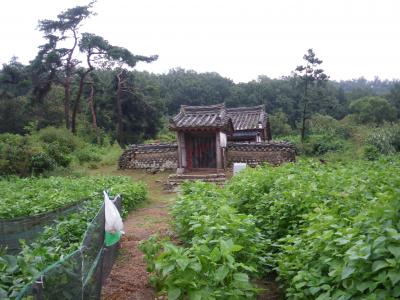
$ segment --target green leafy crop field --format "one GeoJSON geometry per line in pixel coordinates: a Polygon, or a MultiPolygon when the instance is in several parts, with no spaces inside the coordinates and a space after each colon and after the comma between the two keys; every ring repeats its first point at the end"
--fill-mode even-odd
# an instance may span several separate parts
{"type": "Polygon", "coordinates": [[[377,161],[357,161],[342,163],[324,163],[314,160],[302,160],[294,164],[286,164],[279,167],[264,166],[245,170],[231,180],[223,190],[201,182],[186,186],[173,210],[175,230],[180,242],[162,241],[158,244],[145,242],[142,247],[153,275],[152,282],[164,293],[175,299],[188,297],[192,299],[249,299],[256,297],[257,290],[253,280],[275,272],[287,299],[399,299],[400,292],[400,158],[396,156],[386,156],[377,161]]]}
{"type": "Polygon", "coordinates": [[[104,189],[108,189],[121,193],[127,189],[128,178],[120,177],[81,177],[77,178],[71,177],[25,178],[13,177],[9,179],[0,180],[0,189],[2,192],[2,200],[0,203],[0,219],[6,219],[24,216],[31,216],[47,212],[73,204],[83,200],[99,197],[99,193],[104,189]],[[121,191],[117,189],[124,187],[121,191]]]}
{"type": "Polygon", "coordinates": [[[135,182],[129,177],[117,176],[99,177],[60,178],[26,179],[14,179],[0,182],[8,187],[8,192],[12,192],[12,185],[16,189],[14,195],[6,197],[8,203],[16,210],[23,208],[23,212],[14,213],[9,209],[7,214],[3,212],[3,216],[13,217],[19,215],[27,215],[53,209],[80,199],[87,199],[78,212],[69,214],[56,220],[54,224],[45,228],[42,234],[30,245],[23,245],[21,252],[16,256],[0,254],[0,298],[14,298],[22,288],[34,278],[38,276],[45,268],[61,259],[79,248],[88,226],[99,210],[103,201],[103,189],[109,190],[111,196],[123,195],[123,216],[146,199],[147,189],[143,184],[135,182]],[[30,200],[34,203],[30,209],[29,205],[30,200]],[[14,203],[10,200],[14,198],[14,203]]]}

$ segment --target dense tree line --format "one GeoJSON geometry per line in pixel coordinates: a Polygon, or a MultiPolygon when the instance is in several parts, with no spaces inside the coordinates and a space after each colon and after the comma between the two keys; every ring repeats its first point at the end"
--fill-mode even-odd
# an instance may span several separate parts
{"type": "MultiPolygon", "coordinates": [[[[303,90],[298,78],[291,76],[274,79],[264,76],[246,83],[236,83],[215,73],[199,73],[190,70],[174,69],[161,75],[144,72],[105,68],[99,68],[91,72],[89,83],[84,85],[81,92],[83,101],[77,110],[80,114],[77,121],[77,130],[86,131],[94,130],[93,123],[93,109],[96,117],[95,123],[101,131],[117,137],[118,115],[116,104],[118,85],[118,76],[123,76],[122,87],[119,93],[122,116],[123,135],[120,139],[122,144],[142,141],[156,136],[158,131],[164,126],[166,118],[177,113],[181,104],[196,105],[204,105],[225,102],[228,107],[247,106],[265,104],[268,114],[285,119],[292,129],[301,129],[303,90]]],[[[60,84],[54,84],[39,100],[35,95],[35,84],[30,65],[24,66],[14,58],[0,70],[0,132],[24,133],[29,123],[39,128],[50,126],[65,126],[64,97],[64,87],[60,84]]],[[[371,81],[360,79],[337,82],[330,80],[315,89],[310,96],[314,98],[309,107],[309,114],[319,113],[341,119],[350,114],[357,114],[359,121],[380,123],[386,120],[391,121],[398,118],[400,110],[400,84],[396,81],[382,81],[377,78],[371,81]]],[[[71,82],[71,94],[76,96],[80,88],[80,79],[77,75],[71,82]]]]}
{"type": "Polygon", "coordinates": [[[138,62],[152,63],[158,57],[136,55],[124,48],[112,45],[102,37],[92,33],[79,33],[83,21],[93,15],[93,2],[85,6],[80,6],[63,11],[53,20],[39,20],[39,30],[43,33],[46,43],[40,46],[36,57],[27,65],[23,65],[14,57],[0,69],[0,133],[6,132],[23,134],[30,130],[53,126],[63,126],[75,133],[93,134],[93,142],[101,143],[102,136],[106,133],[122,145],[140,142],[146,139],[154,138],[161,129],[166,127],[168,118],[178,112],[180,105],[204,105],[225,102],[228,107],[247,106],[263,104],[273,120],[281,122],[276,128],[299,130],[304,138],[308,119],[316,113],[341,119],[352,113],[360,123],[379,123],[396,120],[400,115],[400,82],[376,79],[369,81],[363,78],[338,82],[328,79],[329,71],[318,68],[322,61],[318,59],[311,48],[304,57],[306,64],[295,67],[293,73],[276,79],[263,75],[256,80],[245,83],[237,83],[216,73],[200,73],[179,68],[170,70],[167,74],[155,74],[133,70],[138,62]]]}

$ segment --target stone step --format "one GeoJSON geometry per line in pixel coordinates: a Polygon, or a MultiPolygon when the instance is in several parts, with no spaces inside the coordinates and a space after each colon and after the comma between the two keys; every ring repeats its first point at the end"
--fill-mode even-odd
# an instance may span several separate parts
{"type": "Polygon", "coordinates": [[[175,190],[175,191],[179,190],[179,185],[186,181],[201,181],[211,183],[213,183],[219,186],[223,186],[225,184],[226,180],[226,175],[223,173],[219,173],[217,174],[173,174],[169,175],[167,182],[165,184],[165,189],[168,190],[175,190]]]}
{"type": "Polygon", "coordinates": [[[226,176],[224,173],[220,173],[218,174],[173,174],[169,175],[169,179],[175,179],[190,180],[194,180],[198,179],[200,180],[218,178],[226,178],[226,176]]]}
{"type": "MultiPolygon", "coordinates": [[[[199,181],[213,183],[224,183],[227,181],[224,179],[220,179],[218,180],[199,180],[199,181]]],[[[179,184],[186,181],[196,181],[198,180],[168,180],[168,183],[173,184],[179,184]]]]}

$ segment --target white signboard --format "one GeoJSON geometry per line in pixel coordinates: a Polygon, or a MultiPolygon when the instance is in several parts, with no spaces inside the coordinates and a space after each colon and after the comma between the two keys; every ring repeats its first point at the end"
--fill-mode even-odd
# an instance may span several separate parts
{"type": "Polygon", "coordinates": [[[245,163],[234,163],[233,166],[233,174],[235,175],[246,168],[247,164],[245,163]]]}
{"type": "Polygon", "coordinates": [[[227,146],[227,137],[225,133],[220,132],[220,145],[222,148],[226,148],[227,146]]]}

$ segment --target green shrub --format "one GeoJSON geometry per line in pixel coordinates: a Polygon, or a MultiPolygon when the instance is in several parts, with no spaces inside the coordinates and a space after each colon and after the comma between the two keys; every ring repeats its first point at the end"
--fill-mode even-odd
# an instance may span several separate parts
{"type": "Polygon", "coordinates": [[[339,121],[328,115],[314,114],[309,121],[309,130],[312,135],[322,135],[334,137],[347,139],[351,137],[352,133],[351,133],[353,129],[343,124],[339,121]]]}
{"type": "Polygon", "coordinates": [[[5,175],[11,175],[16,174],[24,176],[30,175],[32,171],[32,158],[44,152],[41,146],[34,143],[32,141],[29,137],[12,134],[0,134],[0,176],[5,175]]]}
{"type": "Polygon", "coordinates": [[[107,147],[103,148],[103,152],[101,156],[101,160],[100,164],[103,165],[116,165],[123,151],[122,150],[118,143],[114,143],[114,144],[107,147]]]}
{"type": "Polygon", "coordinates": [[[151,238],[140,245],[140,249],[145,253],[146,260],[148,261],[148,271],[153,273],[149,281],[171,300],[178,299],[255,299],[258,290],[250,283],[248,273],[255,271],[234,258],[243,248],[243,246],[237,245],[230,239],[224,239],[221,237],[212,245],[194,244],[187,248],[174,245],[173,243],[167,241],[160,243],[155,239],[151,238]]]}
{"type": "Polygon", "coordinates": [[[56,142],[49,143],[44,145],[45,148],[48,155],[54,160],[56,164],[62,167],[67,167],[71,164],[72,158],[70,154],[70,150],[64,145],[59,144],[59,142],[55,141],[56,142]]]}
{"type": "Polygon", "coordinates": [[[400,124],[385,124],[384,126],[372,129],[370,133],[367,137],[365,143],[367,145],[375,147],[380,153],[385,154],[392,154],[400,151],[400,124]]]}
{"type": "Polygon", "coordinates": [[[329,152],[335,152],[343,150],[345,146],[345,141],[342,139],[334,135],[325,134],[323,135],[312,135],[308,136],[304,142],[301,142],[299,136],[290,136],[282,137],[282,140],[291,142],[295,146],[297,154],[311,156],[317,156],[325,154],[329,152]]]}
{"type": "Polygon", "coordinates": [[[174,228],[182,240],[189,244],[208,243],[212,244],[214,240],[222,237],[225,239],[232,239],[234,243],[246,247],[240,254],[242,262],[255,268],[260,266],[261,260],[257,256],[259,250],[258,246],[262,238],[258,230],[255,225],[255,220],[249,215],[239,213],[230,203],[229,195],[215,185],[198,182],[196,183],[188,183],[182,187],[182,196],[178,198],[173,207],[172,214],[174,217],[174,228]]]}
{"type": "Polygon", "coordinates": [[[43,142],[47,144],[57,143],[62,150],[63,148],[63,152],[68,154],[81,147],[83,147],[84,142],[74,135],[68,130],[64,128],[47,127],[47,128],[42,129],[35,134],[38,139],[43,142]]]}
{"type": "Polygon", "coordinates": [[[183,194],[177,201],[173,208],[174,224],[176,231],[183,242],[185,246],[177,246],[168,241],[157,243],[154,238],[142,244],[141,249],[145,253],[149,269],[152,273],[151,281],[163,294],[167,294],[169,299],[184,299],[188,297],[192,299],[254,299],[258,291],[250,281],[250,275],[253,277],[261,271],[263,263],[262,254],[262,237],[255,225],[254,217],[238,213],[236,209],[230,205],[228,200],[222,190],[213,185],[202,183],[184,184],[183,194]]]}
{"type": "Polygon", "coordinates": [[[70,163],[72,159],[69,154],[70,150],[65,144],[63,145],[56,141],[50,143],[46,143],[32,136],[24,136],[9,134],[0,134],[0,175],[16,175],[27,176],[31,174],[39,174],[44,172],[53,170],[57,167],[67,167],[70,163]]]}
{"type": "Polygon", "coordinates": [[[398,224],[399,220],[398,213],[393,208],[393,202],[389,204],[386,199],[372,204],[367,210],[353,217],[344,218],[336,212],[322,209],[308,216],[310,224],[299,236],[287,237],[280,257],[278,270],[281,280],[287,282],[286,293],[289,299],[306,299],[310,298],[319,299],[396,299],[400,298],[399,277],[400,267],[399,263],[400,253],[399,229],[398,224]]]}
{"type": "Polygon", "coordinates": [[[321,178],[328,178],[329,174],[329,168],[322,166],[319,162],[312,163],[306,161],[293,164],[287,164],[278,168],[267,166],[250,169],[243,171],[232,179],[227,186],[232,195],[235,200],[235,205],[240,212],[254,215],[256,218],[256,223],[265,237],[265,246],[266,250],[265,257],[270,272],[275,267],[276,263],[274,255],[280,250],[279,239],[289,234],[296,234],[304,222],[304,214],[310,212],[318,205],[330,199],[321,199],[318,193],[318,189],[324,188],[321,182],[321,178]]]}
{"type": "Polygon", "coordinates": [[[337,195],[338,199],[343,198],[338,204],[333,202],[331,206],[320,206],[305,216],[307,226],[302,227],[298,234],[284,237],[281,241],[282,251],[278,258],[278,266],[277,270],[282,281],[286,282],[286,293],[289,299],[398,299],[400,295],[400,263],[400,218],[398,212],[400,208],[400,192],[397,188],[400,184],[400,179],[398,175],[399,162],[398,158],[394,160],[381,160],[371,163],[356,163],[350,173],[338,182],[338,186],[327,190],[320,190],[321,195],[337,195]],[[357,185],[354,181],[355,176],[359,177],[357,185]]]}
{"type": "Polygon", "coordinates": [[[357,120],[361,123],[366,123],[381,124],[385,121],[394,121],[396,118],[396,109],[389,101],[384,98],[376,96],[368,96],[361,98],[357,99],[350,103],[349,108],[351,112],[355,114],[357,120]]]}
{"type": "Polygon", "coordinates": [[[74,152],[74,155],[77,159],[80,164],[82,164],[88,162],[97,162],[101,161],[101,156],[97,153],[97,149],[94,147],[85,147],[74,152]]]}
{"type": "Polygon", "coordinates": [[[293,131],[291,127],[288,122],[288,118],[286,114],[282,112],[278,112],[274,114],[269,116],[269,118],[271,129],[271,133],[273,138],[277,137],[278,136],[286,136],[290,135],[293,131]]]}
{"type": "Polygon", "coordinates": [[[57,164],[55,160],[46,153],[43,152],[32,155],[31,160],[31,168],[33,173],[41,173],[45,171],[53,170],[57,164]]]}
{"type": "Polygon", "coordinates": [[[359,161],[348,163],[326,164],[310,161],[301,161],[295,164],[287,164],[277,168],[267,166],[246,170],[235,176],[227,186],[239,211],[255,215],[257,226],[265,238],[265,248],[264,257],[269,266],[277,272],[281,281],[285,286],[287,299],[395,299],[399,298],[400,266],[399,262],[400,254],[400,218],[398,212],[400,208],[400,178],[397,173],[400,166],[399,156],[394,158],[382,158],[375,162],[359,161]]]}
{"type": "Polygon", "coordinates": [[[36,175],[42,173],[47,173],[52,170],[69,167],[73,161],[79,164],[88,163],[92,167],[98,167],[97,163],[104,165],[109,165],[116,164],[122,151],[118,144],[102,146],[94,146],[85,142],[65,129],[49,127],[43,129],[38,132],[34,132],[30,135],[23,136],[12,134],[0,134],[0,176],[9,175],[16,175],[23,176],[36,175]]]}
{"type": "Polygon", "coordinates": [[[366,145],[364,148],[364,152],[363,154],[365,159],[370,160],[370,161],[377,160],[381,154],[381,153],[377,147],[373,145],[366,145]]]}
{"type": "Polygon", "coordinates": [[[328,152],[333,152],[337,151],[342,150],[344,146],[344,142],[340,139],[339,140],[336,136],[330,135],[320,135],[316,136],[311,136],[307,142],[306,140],[306,144],[309,144],[304,148],[306,149],[305,154],[308,155],[320,155],[324,154],[328,152]]]}

